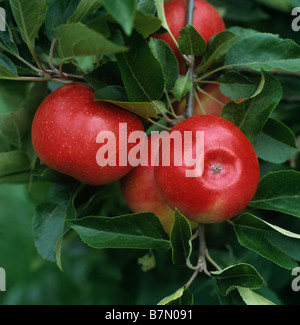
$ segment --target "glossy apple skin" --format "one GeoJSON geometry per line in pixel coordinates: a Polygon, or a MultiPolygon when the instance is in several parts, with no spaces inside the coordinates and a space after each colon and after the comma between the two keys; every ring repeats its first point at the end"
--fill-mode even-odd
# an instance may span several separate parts
{"type": "MultiPolygon", "coordinates": [[[[190,220],[200,223],[217,223],[234,217],[246,207],[253,197],[256,191],[258,185],[260,174],[258,160],[251,144],[243,133],[234,125],[230,122],[222,118],[210,115],[202,115],[189,118],[177,124],[170,132],[177,130],[181,132],[188,131],[204,131],[204,172],[202,176],[194,178],[186,176],[185,172],[188,167],[184,164],[180,167],[174,165],[166,166],[159,165],[155,167],[155,179],[160,192],[164,198],[172,208],[176,208],[190,220]]],[[[174,152],[171,149],[171,158],[174,152]]]]}
{"type": "MultiPolygon", "coordinates": [[[[151,163],[151,147],[150,136],[148,136],[148,157],[146,166],[139,165],[133,169],[133,170],[120,180],[121,190],[124,198],[131,211],[135,213],[144,212],[153,212],[160,220],[165,229],[166,233],[170,234],[174,219],[174,210],[171,209],[159,192],[154,177],[154,167],[151,163]]],[[[156,147],[152,148],[152,152],[158,152],[159,144],[156,147]]]]}
{"type": "MultiPolygon", "coordinates": [[[[112,104],[104,102],[94,101],[94,93],[93,89],[86,85],[73,84],[60,87],[48,95],[39,107],[34,117],[32,128],[32,140],[35,151],[39,158],[48,166],[55,170],[72,177],[84,183],[97,186],[106,184],[119,179],[129,172],[132,168],[128,163],[127,166],[109,166],[101,167],[97,164],[96,156],[101,144],[96,143],[97,134],[101,131],[106,130],[112,131],[116,135],[117,151],[117,163],[118,161],[118,155],[119,123],[127,123],[128,131],[128,135],[131,131],[140,130],[144,130],[141,120],[135,115],[112,104]]],[[[129,150],[133,144],[128,144],[128,152],[129,150]]]]}
{"type": "MultiPolygon", "coordinates": [[[[197,93],[199,99],[205,112],[205,114],[217,116],[221,116],[220,115],[223,109],[224,105],[232,99],[226,96],[221,92],[219,84],[209,84],[202,88],[207,93],[212,96],[219,101],[219,102],[216,101],[204,93],[200,92],[197,93]],[[220,104],[220,101],[223,105],[220,104]]],[[[186,99],[184,99],[180,102],[177,101],[173,103],[173,107],[177,115],[181,115],[184,113],[186,106],[186,99]]],[[[193,115],[203,115],[203,112],[196,98],[194,100],[193,115]]],[[[240,100],[236,101],[239,102],[240,100]]]]}
{"type": "MultiPolygon", "coordinates": [[[[223,20],[219,13],[211,4],[204,0],[195,0],[195,7],[193,19],[193,26],[205,40],[207,44],[211,37],[220,32],[225,30],[225,25],[223,20]]],[[[186,26],[186,12],[187,0],[169,0],[164,4],[166,20],[171,32],[177,41],[179,37],[179,31],[186,26]]],[[[173,51],[177,59],[180,64],[180,71],[183,72],[184,61],[179,51],[171,37],[168,33],[158,34],[157,33],[152,35],[152,37],[166,41],[173,51]]]]}

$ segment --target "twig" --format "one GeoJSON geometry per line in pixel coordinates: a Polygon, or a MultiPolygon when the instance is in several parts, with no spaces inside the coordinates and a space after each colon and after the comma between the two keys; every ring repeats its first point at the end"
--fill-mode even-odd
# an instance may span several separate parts
{"type": "MultiPolygon", "coordinates": [[[[192,88],[187,94],[186,99],[186,116],[190,118],[193,114],[194,94],[194,92],[192,88]]],[[[193,25],[193,17],[195,6],[195,1],[193,0],[188,0],[187,3],[186,20],[186,24],[189,25],[193,25]]],[[[192,56],[187,56],[190,61],[187,61],[188,73],[192,81],[194,82],[194,57],[192,56]]]]}

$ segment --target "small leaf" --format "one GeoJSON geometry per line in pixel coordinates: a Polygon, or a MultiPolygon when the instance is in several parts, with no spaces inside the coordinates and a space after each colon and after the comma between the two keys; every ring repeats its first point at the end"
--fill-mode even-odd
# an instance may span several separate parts
{"type": "Polygon", "coordinates": [[[192,251],[192,245],[191,241],[192,233],[190,224],[186,218],[175,208],[175,213],[173,226],[170,235],[170,239],[172,250],[172,259],[174,264],[176,265],[187,266],[185,265],[192,266],[189,259],[192,251]]]}
{"type": "Polygon", "coordinates": [[[300,218],[300,173],[296,171],[289,170],[285,171],[272,172],[266,175],[262,178],[260,182],[256,193],[249,205],[254,208],[259,209],[273,210],[278,211],[289,214],[296,217],[300,218]]]}
{"type": "Polygon", "coordinates": [[[177,60],[173,52],[167,44],[167,43],[161,40],[153,38],[151,38],[149,44],[150,47],[153,53],[160,63],[162,68],[165,79],[166,86],[165,84],[165,86],[167,90],[172,87],[175,83],[178,77],[179,71],[179,65],[177,60]]]}
{"type": "Polygon", "coordinates": [[[253,215],[248,213],[244,213],[236,219],[233,222],[234,229],[240,244],[245,247],[252,250],[282,267],[288,269],[292,269],[298,265],[296,261],[300,259],[300,235],[291,232],[276,226],[272,225],[253,215]]]}
{"type": "Polygon", "coordinates": [[[239,287],[245,288],[256,289],[260,288],[263,284],[263,279],[256,270],[255,268],[250,265],[245,263],[233,265],[222,270],[218,271],[211,272],[212,277],[216,280],[218,290],[224,297],[231,291],[239,287]]]}
{"type": "Polygon", "coordinates": [[[153,213],[140,213],[136,214],[114,217],[99,217],[93,216],[69,221],[68,225],[78,233],[83,241],[88,245],[94,248],[124,248],[147,249],[168,250],[170,246],[168,238],[158,218],[153,213]]]}
{"type": "Polygon", "coordinates": [[[119,52],[123,52],[127,50],[127,48],[123,46],[118,45],[108,40],[102,35],[94,30],[81,23],[76,23],[72,24],[67,24],[59,26],[56,30],[59,41],[59,49],[60,57],[64,60],[72,59],[77,57],[94,56],[98,56],[102,54],[111,54],[119,52]]]}
{"type": "Polygon", "coordinates": [[[179,31],[180,36],[179,37],[178,41],[179,49],[180,50],[182,54],[196,56],[202,56],[206,51],[206,43],[204,39],[192,25],[186,25],[184,28],[179,31]]]}
{"type": "Polygon", "coordinates": [[[15,19],[18,25],[23,41],[27,44],[30,49],[34,49],[35,40],[38,35],[39,30],[45,19],[46,13],[46,0],[30,0],[32,1],[24,0],[10,0],[10,5],[15,19]]]}
{"type": "Polygon", "coordinates": [[[169,296],[166,297],[160,301],[157,305],[193,305],[193,296],[190,290],[189,289],[185,289],[185,287],[181,287],[174,293],[169,296]]]}
{"type": "Polygon", "coordinates": [[[214,36],[209,42],[207,46],[207,50],[202,59],[203,63],[198,67],[196,71],[199,72],[203,72],[207,70],[212,64],[213,62],[219,58],[219,56],[222,56],[224,51],[228,50],[233,43],[233,41],[237,36],[233,33],[229,31],[226,30],[214,36]]]}
{"type": "Polygon", "coordinates": [[[173,93],[176,99],[179,101],[193,88],[193,82],[188,74],[184,76],[180,76],[176,81],[173,91],[173,93]]]}

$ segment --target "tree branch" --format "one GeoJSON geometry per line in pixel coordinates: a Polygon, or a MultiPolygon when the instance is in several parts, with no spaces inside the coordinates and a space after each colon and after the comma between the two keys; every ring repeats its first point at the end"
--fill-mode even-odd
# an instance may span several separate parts
{"type": "MultiPolygon", "coordinates": [[[[186,116],[190,118],[193,114],[194,94],[194,92],[192,88],[187,94],[186,101],[186,116]]],[[[193,0],[189,0],[187,1],[186,20],[186,24],[189,25],[193,25],[193,17],[195,6],[195,1],[193,0]]],[[[188,56],[189,61],[187,61],[187,63],[188,73],[192,81],[194,81],[194,57],[192,56],[188,56]]]]}

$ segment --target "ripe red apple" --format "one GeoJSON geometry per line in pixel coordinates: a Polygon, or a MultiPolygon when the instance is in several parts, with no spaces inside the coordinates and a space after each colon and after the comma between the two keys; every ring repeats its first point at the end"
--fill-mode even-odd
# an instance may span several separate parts
{"type": "Polygon", "coordinates": [[[183,135],[187,131],[193,131],[192,146],[182,151],[182,156],[192,149],[195,155],[196,141],[196,131],[204,131],[203,170],[203,174],[198,177],[187,177],[187,171],[192,171],[191,162],[183,159],[182,167],[174,164],[174,146],[171,146],[170,156],[171,160],[170,166],[164,166],[160,163],[154,170],[156,182],[161,194],[172,208],[176,208],[189,219],[201,223],[217,223],[233,217],[239,213],[248,205],[255,193],[258,185],[260,174],[258,160],[251,144],[239,128],[230,122],[220,117],[209,115],[201,115],[188,118],[178,124],[171,130],[170,135],[176,131],[183,135]]]}
{"type": "MultiPolygon", "coordinates": [[[[203,89],[208,95],[199,91],[197,94],[203,108],[203,111],[195,97],[194,102],[193,115],[202,115],[204,109],[205,114],[211,115],[220,116],[224,105],[232,99],[226,96],[221,92],[219,84],[207,84],[203,89]],[[209,96],[213,96],[216,100],[215,100],[209,96]]],[[[186,98],[181,101],[177,101],[172,104],[176,114],[181,115],[184,113],[186,106],[186,98]]]]}
{"type": "MultiPolygon", "coordinates": [[[[193,25],[195,28],[204,39],[208,43],[211,37],[220,32],[225,30],[225,25],[223,20],[219,13],[211,4],[204,0],[195,0],[195,8],[193,18],[193,25]]],[[[186,14],[187,0],[168,0],[164,5],[166,20],[171,32],[177,41],[179,37],[179,31],[186,26],[186,14]]],[[[184,63],[183,58],[174,42],[171,37],[168,33],[160,34],[156,33],[150,36],[166,41],[173,51],[180,65],[182,73],[184,63]]]]}
{"type": "MultiPolygon", "coordinates": [[[[97,153],[101,145],[96,142],[97,136],[100,131],[110,131],[114,133],[116,138],[116,160],[118,163],[119,151],[119,123],[126,123],[128,135],[133,131],[138,130],[142,131],[144,130],[141,120],[135,115],[112,104],[106,102],[94,101],[94,93],[93,89],[85,85],[77,85],[73,84],[60,87],[47,96],[38,109],[34,117],[32,128],[32,140],[35,151],[39,158],[48,166],[55,170],[73,177],[82,182],[91,185],[101,185],[109,183],[119,179],[128,173],[133,167],[128,164],[125,166],[108,166],[100,167],[96,160],[97,153]]],[[[128,144],[129,151],[134,144],[128,144]]]]}
{"type": "Polygon", "coordinates": [[[154,177],[154,164],[151,164],[151,154],[156,154],[159,147],[159,142],[153,143],[151,147],[151,138],[149,134],[148,139],[148,157],[145,158],[146,160],[145,166],[139,165],[136,167],[124,177],[120,180],[121,190],[124,198],[131,211],[136,213],[141,212],[153,212],[160,220],[166,232],[169,234],[173,225],[174,215],[174,210],[172,210],[160,194],[157,188],[154,177]]]}

